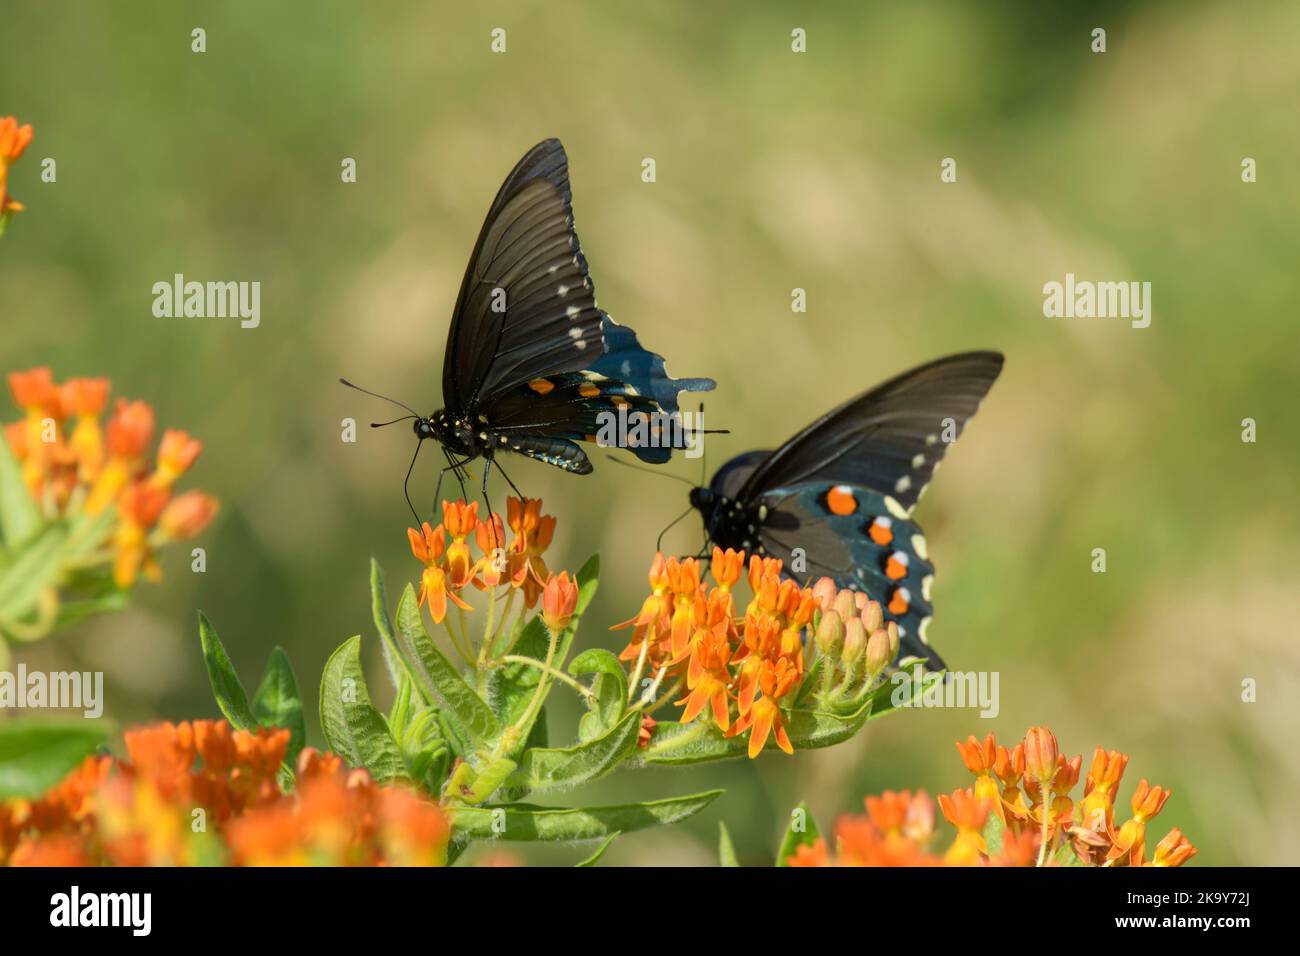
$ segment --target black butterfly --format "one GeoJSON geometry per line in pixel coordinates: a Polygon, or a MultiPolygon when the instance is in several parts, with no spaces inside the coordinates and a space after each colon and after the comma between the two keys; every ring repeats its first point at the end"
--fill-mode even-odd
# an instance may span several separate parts
{"type": "Polygon", "coordinates": [[[922,533],[909,517],[948,448],[956,439],[1003,368],[1003,355],[984,350],[945,357],[903,373],[827,413],[773,451],[751,451],[735,457],[716,472],[708,488],[693,488],[689,501],[703,516],[707,537],[716,545],[782,559],[786,569],[804,580],[828,575],[841,587],[860,588],[881,602],[887,618],[899,623],[901,658],[918,657],[942,668],[943,661],[926,643],[925,632],[931,613],[930,594],[933,572],[922,533]],[[799,548],[806,562],[792,561],[799,548]]]}
{"type": "Polygon", "coordinates": [[[533,147],[512,170],[493,201],[469,261],[453,313],[443,366],[444,408],[425,417],[402,403],[419,441],[434,439],[442,446],[448,462],[438,480],[452,470],[464,488],[465,464],[477,458],[484,458],[483,490],[496,455],[505,452],[526,456],[577,474],[591,473],[593,467],[578,441],[597,442],[630,450],[645,462],[661,463],[691,438],[682,427],[677,404],[678,391],[708,391],[716,384],[707,378],[675,379],[668,376],[662,357],[641,347],[633,331],[618,325],[596,305],[593,285],[574,225],[566,154],[558,139],[549,139],[533,147]],[[608,428],[623,420],[654,425],[647,430],[608,428]]]}

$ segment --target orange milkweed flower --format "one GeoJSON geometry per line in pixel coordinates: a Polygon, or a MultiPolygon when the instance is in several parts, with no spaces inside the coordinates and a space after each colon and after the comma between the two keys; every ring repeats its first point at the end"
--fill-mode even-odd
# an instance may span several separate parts
{"type": "Polygon", "coordinates": [[[525,607],[531,608],[535,606],[546,581],[550,575],[542,556],[551,544],[556,524],[555,516],[541,514],[542,501],[538,499],[519,499],[510,496],[507,500],[507,523],[515,536],[509,548],[508,564],[512,586],[523,590],[525,607]]]}
{"type": "Polygon", "coordinates": [[[33,127],[29,124],[19,126],[15,117],[0,117],[0,218],[12,213],[23,211],[24,206],[9,196],[7,189],[8,167],[20,158],[33,138],[33,127]]]}
{"type": "Polygon", "coordinates": [[[1000,792],[993,773],[998,753],[994,735],[991,731],[982,742],[976,739],[973,735],[968,737],[966,743],[956,742],[956,746],[968,770],[976,777],[974,791],[976,799],[988,801],[1001,822],[1005,825],[1006,814],[1002,804],[1000,792]]]}
{"type": "Polygon", "coordinates": [[[460,590],[474,579],[476,568],[466,539],[475,531],[478,525],[478,503],[467,504],[463,501],[444,501],[442,502],[443,526],[452,540],[447,549],[443,565],[453,588],[460,590]]]}
{"type": "Polygon", "coordinates": [[[202,451],[202,443],[194,439],[186,431],[174,429],[166,429],[162,437],[157,454],[157,468],[150,481],[158,486],[168,488],[180,477],[190,469],[202,451]]]}
{"type": "Polygon", "coordinates": [[[717,628],[698,631],[694,641],[687,672],[687,687],[691,692],[677,704],[686,706],[680,719],[683,724],[693,721],[703,710],[706,704],[711,704],[714,721],[720,730],[727,731],[730,725],[728,688],[732,680],[729,664],[731,655],[731,647],[724,629],[717,628]]]}
{"type": "Polygon", "coordinates": [[[93,483],[103,465],[105,453],[103,432],[100,426],[99,419],[106,407],[110,386],[109,380],[105,378],[79,378],[70,380],[63,385],[61,391],[61,403],[69,413],[78,416],[68,444],[77,462],[79,480],[87,485],[93,483]]]}
{"type": "Polygon", "coordinates": [[[158,526],[167,540],[181,540],[199,535],[210,524],[220,510],[219,502],[214,496],[197,490],[192,490],[183,493],[168,503],[158,521],[158,526]]]}
{"type": "Polygon", "coordinates": [[[786,858],[785,863],[787,867],[813,868],[831,866],[830,855],[825,840],[819,836],[812,844],[801,843],[796,846],[794,852],[786,858]]]}
{"type": "Polygon", "coordinates": [[[797,687],[801,675],[788,658],[782,658],[774,664],[770,661],[764,661],[758,679],[758,683],[762,696],[754,701],[747,714],[743,714],[729,733],[731,737],[750,729],[748,756],[753,760],[761,752],[769,736],[774,734],[777,744],[786,754],[793,754],[793,748],[785,728],[779,704],[781,698],[797,687]]]}
{"type": "Polygon", "coordinates": [[[93,485],[85,506],[88,513],[98,514],[114,501],[123,488],[141,469],[154,430],[154,413],[152,407],[142,401],[129,402],[119,397],[107,426],[108,462],[99,473],[93,485]]]}
{"type": "Polygon", "coordinates": [[[1172,793],[1159,786],[1152,788],[1144,777],[1139,783],[1131,802],[1133,817],[1123,823],[1118,832],[1112,834],[1112,847],[1107,854],[1107,860],[1115,865],[1142,866],[1145,850],[1145,832],[1147,822],[1158,815],[1172,793]]]}
{"type": "Polygon", "coordinates": [[[122,492],[119,503],[120,519],[113,536],[114,556],[113,575],[118,588],[129,589],[142,571],[150,580],[158,580],[160,573],[149,544],[149,533],[158,522],[170,496],[168,490],[137,481],[122,492]]]}
{"type": "Polygon", "coordinates": [[[1157,845],[1154,857],[1150,865],[1157,867],[1179,867],[1198,852],[1181,832],[1178,828],[1173,828],[1157,845]]]}
{"type": "Polygon", "coordinates": [[[427,522],[423,522],[420,530],[408,528],[407,534],[413,556],[425,565],[418,597],[419,606],[423,607],[427,603],[431,617],[436,624],[441,624],[446,616],[448,599],[464,610],[470,610],[471,606],[461,599],[456,588],[443,566],[447,551],[445,539],[446,533],[443,524],[434,529],[427,522]]]}
{"type": "Polygon", "coordinates": [[[545,625],[552,634],[561,632],[567,627],[576,609],[579,591],[576,579],[571,579],[566,571],[548,579],[542,595],[542,618],[545,625]]]}
{"type": "Polygon", "coordinates": [[[981,864],[987,849],[982,835],[992,804],[988,799],[978,798],[971,789],[958,789],[949,794],[940,794],[938,798],[941,810],[946,820],[958,829],[957,835],[944,857],[945,863],[951,866],[976,866],[981,864]]]}

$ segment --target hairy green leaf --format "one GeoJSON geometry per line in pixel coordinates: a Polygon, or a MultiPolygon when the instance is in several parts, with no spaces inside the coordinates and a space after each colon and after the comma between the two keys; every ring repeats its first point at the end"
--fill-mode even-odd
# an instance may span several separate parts
{"type": "Polygon", "coordinates": [[[80,719],[44,720],[24,717],[0,721],[0,798],[37,796],[58,783],[70,771],[105,742],[111,728],[106,722],[80,719]]]}
{"type": "Polygon", "coordinates": [[[594,867],[617,838],[621,835],[621,831],[615,831],[606,838],[591,855],[574,865],[577,867],[594,867]]]}
{"type": "Polygon", "coordinates": [[[640,725],[640,712],[631,713],[602,736],[570,748],[534,748],[525,750],[516,771],[509,779],[510,786],[521,788],[525,791],[537,791],[574,786],[600,777],[614,769],[635,747],[640,725]]]}
{"type": "Polygon", "coordinates": [[[360,661],[360,636],[354,636],[343,643],[329,658],[323,671],[320,692],[320,718],[323,731],[331,749],[342,756],[353,766],[366,768],[376,780],[382,782],[406,777],[406,765],[397,743],[393,740],[383,716],[372,706],[360,661]]]}
{"type": "Polygon", "coordinates": [[[13,454],[7,441],[0,441],[0,537],[6,549],[13,552],[36,532],[41,523],[40,514],[22,478],[20,466],[13,454]]]}
{"type": "Polygon", "coordinates": [[[590,649],[578,655],[569,665],[568,671],[575,676],[596,674],[591,688],[596,700],[588,702],[589,712],[579,720],[579,738],[585,742],[599,736],[615,724],[621,717],[628,693],[625,672],[616,655],[606,649],[590,649]]]}
{"type": "Polygon", "coordinates": [[[305,743],[305,726],[303,701],[287,653],[278,645],[272,651],[263,677],[252,703],[252,713],[259,726],[286,728],[291,732],[289,747],[284,761],[291,767],[295,766],[297,758],[305,743]]]}
{"type": "Polygon", "coordinates": [[[257,723],[242,686],[224,647],[217,634],[205,615],[199,611],[199,628],[202,651],[214,697],[222,713],[234,728],[249,730],[256,727],[257,723]]]}
{"type": "Polygon", "coordinates": [[[725,822],[719,820],[719,856],[720,866],[726,868],[739,867],[733,843],[725,822]]]}
{"type": "Polygon", "coordinates": [[[397,615],[397,628],[412,649],[416,665],[416,678],[430,697],[442,704],[444,711],[456,721],[477,746],[481,746],[494,740],[501,733],[501,727],[491,709],[463,679],[452,664],[436,646],[424,623],[414,588],[408,583],[400,600],[397,615]]]}

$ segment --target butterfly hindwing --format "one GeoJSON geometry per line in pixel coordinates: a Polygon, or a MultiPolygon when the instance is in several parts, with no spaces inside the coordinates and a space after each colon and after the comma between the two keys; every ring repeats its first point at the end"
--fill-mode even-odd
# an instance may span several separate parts
{"type": "Polygon", "coordinates": [[[932,612],[930,593],[934,575],[923,534],[913,522],[893,512],[885,496],[869,489],[845,485],[808,484],[792,489],[777,489],[761,495],[757,536],[767,554],[781,558],[794,577],[804,583],[828,575],[840,586],[864,591],[881,604],[886,616],[899,624],[901,657],[929,658],[931,668],[944,666],[937,653],[925,643],[924,631],[932,612]]]}
{"type": "Polygon", "coordinates": [[[602,314],[595,304],[594,289],[574,225],[566,154],[558,139],[538,143],[515,167],[493,201],[477,241],[458,296],[449,333],[443,376],[444,402],[455,418],[503,393],[541,376],[581,370],[603,352],[602,314]]]}

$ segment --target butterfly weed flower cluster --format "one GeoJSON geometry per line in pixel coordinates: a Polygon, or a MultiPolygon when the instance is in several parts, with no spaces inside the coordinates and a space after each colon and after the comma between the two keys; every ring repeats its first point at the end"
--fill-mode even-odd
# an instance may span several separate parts
{"type": "Polygon", "coordinates": [[[631,667],[630,686],[647,685],[639,701],[649,717],[684,691],[676,703],[684,708],[677,723],[652,733],[641,743],[652,756],[680,749],[690,741],[710,734],[724,742],[745,738],[744,753],[755,759],[770,741],[789,755],[797,743],[820,746],[839,720],[850,732],[880,706],[881,677],[899,652],[899,632],[895,622],[885,622],[881,606],[862,592],[839,587],[828,577],[807,588],[782,575],[781,560],[750,555],[746,574],[746,552],[714,547],[709,567],[713,585],[707,583],[698,559],[655,556],[649,575],[652,592],[635,617],[614,627],[634,630],[619,658],[631,667]],[[745,576],[752,596],[741,612],[736,602],[735,587],[745,576]]]}
{"type": "Polygon", "coordinates": [[[215,497],[200,491],[176,492],[176,486],[200,454],[202,444],[183,430],[165,429],[154,454],[155,412],[148,403],[119,398],[110,406],[110,382],[103,378],[75,378],[59,384],[48,368],[40,367],[8,375],[9,390],[24,417],[4,426],[5,441],[0,443],[0,525],[5,561],[0,562],[0,635],[19,642],[40,639],[52,629],[98,611],[118,607],[141,576],[154,581],[161,577],[156,554],[169,543],[193,537],[209,524],[219,508],[215,497]]]}
{"type": "Polygon", "coordinates": [[[1067,760],[1050,729],[1035,726],[1011,749],[997,744],[991,732],[982,741],[972,736],[956,745],[965,767],[976,777],[973,785],[938,796],[938,810],[955,833],[945,849],[937,846],[935,802],[923,791],[889,791],[865,798],[866,815],[843,815],[834,827],[834,852],[800,808],[802,827],[789,831],[778,855],[778,866],[1016,866],[1179,867],[1198,852],[1177,827],[1149,847],[1146,827],[1170,798],[1170,792],[1141,778],[1128,801],[1131,815],[1121,823],[1116,813],[1120,786],[1129,755],[1097,747],[1084,780],[1081,798],[1074,797],[1082,768],[1082,755],[1067,760]]]}
{"type": "Polygon", "coordinates": [[[288,729],[233,730],[227,722],[200,721],[148,726],[124,734],[127,757],[89,756],[53,788],[32,799],[16,798],[0,803],[0,863],[13,866],[376,865],[439,865],[444,861],[449,830],[445,814],[433,803],[403,786],[379,786],[366,771],[349,769],[337,755],[306,749],[297,756],[295,789],[284,793],[276,780],[291,741],[288,729]]]}
{"type": "Polygon", "coordinates": [[[1,116],[0,121],[0,236],[3,236],[13,215],[25,207],[8,193],[8,174],[10,166],[20,158],[34,137],[31,125],[20,125],[13,116],[1,116]]]}

